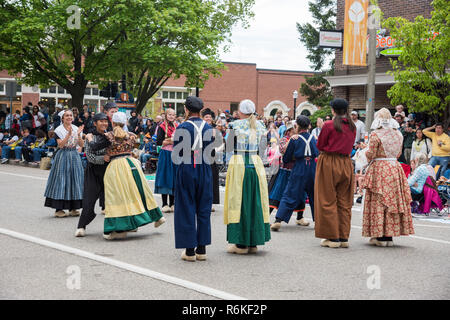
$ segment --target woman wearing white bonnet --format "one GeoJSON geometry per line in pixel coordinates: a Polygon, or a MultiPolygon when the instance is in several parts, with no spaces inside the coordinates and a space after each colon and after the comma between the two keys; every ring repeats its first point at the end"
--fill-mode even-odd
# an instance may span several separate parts
{"type": "Polygon", "coordinates": [[[369,148],[365,155],[370,163],[363,185],[366,190],[365,194],[363,220],[363,237],[370,237],[370,244],[378,246],[393,246],[392,237],[397,236],[414,234],[411,210],[411,192],[405,174],[398,160],[402,152],[403,137],[398,128],[398,123],[393,119],[388,109],[383,108],[376,113],[371,127],[374,131],[370,134],[369,148]]]}
{"type": "Polygon", "coordinates": [[[233,122],[233,128],[228,137],[227,145],[234,145],[234,154],[230,160],[227,173],[224,207],[224,222],[227,226],[227,240],[229,244],[228,252],[238,254],[257,253],[257,245],[262,245],[270,239],[269,205],[266,175],[263,163],[258,154],[259,144],[262,137],[266,135],[266,130],[263,124],[257,120],[254,114],[256,110],[255,105],[251,100],[243,100],[239,106],[239,120],[233,122]]]}

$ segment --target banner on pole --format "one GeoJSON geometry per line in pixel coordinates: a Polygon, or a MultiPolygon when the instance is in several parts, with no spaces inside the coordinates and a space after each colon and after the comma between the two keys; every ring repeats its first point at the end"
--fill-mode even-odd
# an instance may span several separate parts
{"type": "Polygon", "coordinates": [[[344,40],[343,53],[343,65],[362,66],[366,66],[366,60],[367,48],[366,44],[367,38],[368,8],[369,0],[345,0],[344,40]]]}

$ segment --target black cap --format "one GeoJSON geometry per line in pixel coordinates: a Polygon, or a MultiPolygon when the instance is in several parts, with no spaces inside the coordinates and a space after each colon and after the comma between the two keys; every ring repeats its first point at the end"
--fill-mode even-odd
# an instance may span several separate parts
{"type": "Polygon", "coordinates": [[[330,102],[330,106],[335,110],[344,110],[348,109],[349,106],[347,101],[345,99],[337,98],[330,102]]]}
{"type": "Polygon", "coordinates": [[[118,108],[117,104],[114,102],[109,102],[104,106],[104,110],[107,111],[112,108],[118,108]]]}
{"type": "Polygon", "coordinates": [[[212,118],[215,118],[215,113],[209,108],[204,109],[201,113],[202,115],[202,117],[203,117],[207,115],[211,115],[212,118]]]}
{"type": "Polygon", "coordinates": [[[308,128],[310,124],[310,120],[307,116],[301,115],[297,117],[296,122],[299,127],[303,129],[307,129],[308,128]]]}
{"type": "Polygon", "coordinates": [[[95,122],[99,121],[100,120],[108,120],[108,118],[106,114],[104,113],[98,113],[94,115],[93,120],[95,122]]]}
{"type": "Polygon", "coordinates": [[[185,105],[188,110],[194,112],[198,112],[203,109],[203,102],[200,98],[193,96],[189,96],[186,100],[185,105]]]}

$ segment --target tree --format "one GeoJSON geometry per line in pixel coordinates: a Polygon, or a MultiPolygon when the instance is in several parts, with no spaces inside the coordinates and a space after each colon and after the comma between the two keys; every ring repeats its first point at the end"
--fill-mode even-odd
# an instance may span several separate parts
{"type": "Polygon", "coordinates": [[[315,26],[310,23],[302,24],[297,23],[297,28],[300,35],[300,40],[306,47],[309,53],[307,57],[311,63],[311,67],[316,71],[322,71],[322,72],[306,78],[306,82],[302,84],[299,91],[302,95],[307,97],[308,101],[318,106],[327,106],[333,97],[329,82],[323,77],[326,75],[332,75],[332,71],[334,64],[334,59],[327,65],[327,58],[334,53],[334,49],[329,49],[319,48],[319,29],[332,30],[336,29],[336,16],[337,0],[315,0],[308,3],[310,12],[311,12],[315,26]]]}
{"type": "Polygon", "coordinates": [[[147,102],[170,77],[178,77],[183,74],[188,78],[188,85],[194,84],[200,86],[210,74],[217,75],[222,66],[219,61],[218,50],[220,43],[229,39],[232,26],[241,20],[246,26],[246,19],[252,15],[251,10],[254,0],[109,0],[11,1],[1,0],[0,5],[0,41],[2,48],[0,55],[0,69],[6,69],[12,74],[23,73],[23,78],[19,80],[30,85],[40,84],[43,88],[55,83],[66,89],[71,94],[73,105],[78,107],[82,105],[85,89],[89,81],[102,86],[108,81],[121,79],[122,74],[128,74],[128,86],[137,98],[139,112],[144,108],[147,102]],[[79,14],[79,24],[72,28],[73,24],[72,17],[76,19],[79,14]],[[79,11],[66,13],[68,8],[79,8],[79,11]]]}
{"type": "MultiPolygon", "coordinates": [[[[136,10],[143,10],[139,0],[76,0],[42,1],[38,0],[24,1],[8,1],[2,0],[0,7],[0,41],[2,48],[0,56],[0,69],[6,69],[11,75],[22,74],[20,82],[30,85],[38,85],[44,88],[56,84],[64,88],[72,97],[72,105],[76,107],[82,107],[85,89],[89,81],[95,81],[102,78],[104,70],[101,65],[102,61],[115,56],[115,50],[120,44],[125,30],[137,25],[133,18],[136,10]]],[[[116,68],[116,64],[109,67],[116,68]]]]}
{"type": "Polygon", "coordinates": [[[420,15],[412,22],[400,17],[385,19],[384,26],[390,29],[391,35],[396,41],[396,46],[403,49],[397,60],[390,59],[393,69],[390,73],[395,77],[396,83],[387,93],[393,104],[405,103],[410,111],[417,112],[425,112],[433,116],[436,122],[440,118],[444,120],[446,128],[450,121],[450,77],[447,70],[449,66],[450,38],[450,8],[447,0],[434,0],[432,4],[434,9],[429,20],[420,15]]]}
{"type": "MultiPolygon", "coordinates": [[[[308,2],[309,10],[313,17],[313,21],[316,26],[309,23],[303,24],[297,23],[297,28],[300,35],[299,39],[306,47],[309,53],[307,57],[311,64],[311,68],[316,71],[319,71],[325,69],[330,69],[330,66],[326,66],[326,60],[330,55],[334,54],[334,49],[329,49],[319,48],[319,33],[320,29],[328,30],[332,30],[336,29],[336,22],[337,0],[315,0],[308,2]]],[[[331,66],[334,64],[332,61],[331,66]]]]}
{"type": "MultiPolygon", "coordinates": [[[[166,0],[151,3],[153,15],[144,15],[139,18],[140,24],[139,28],[126,32],[127,45],[121,47],[119,51],[121,64],[124,68],[119,72],[127,74],[127,88],[137,97],[136,105],[137,112],[140,113],[146,105],[149,99],[171,78],[178,78],[182,75],[186,77],[186,87],[202,87],[210,75],[218,76],[223,66],[219,57],[219,46],[224,42],[229,41],[232,27],[240,21],[244,27],[248,26],[247,19],[253,15],[251,9],[255,0],[210,0],[206,1],[192,0],[166,0]]],[[[114,69],[109,73],[108,78],[116,78],[121,75],[114,69]]],[[[114,61],[104,60],[106,66],[114,61]]]]}

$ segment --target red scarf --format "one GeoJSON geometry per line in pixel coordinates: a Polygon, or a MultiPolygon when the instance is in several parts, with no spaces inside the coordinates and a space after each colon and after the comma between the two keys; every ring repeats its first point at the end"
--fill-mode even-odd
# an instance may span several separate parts
{"type": "Polygon", "coordinates": [[[171,124],[167,122],[163,122],[160,126],[164,131],[166,134],[166,138],[171,138],[173,135],[176,129],[176,124],[171,124]],[[168,124],[167,127],[168,127],[166,130],[166,123],[168,124]]]}

